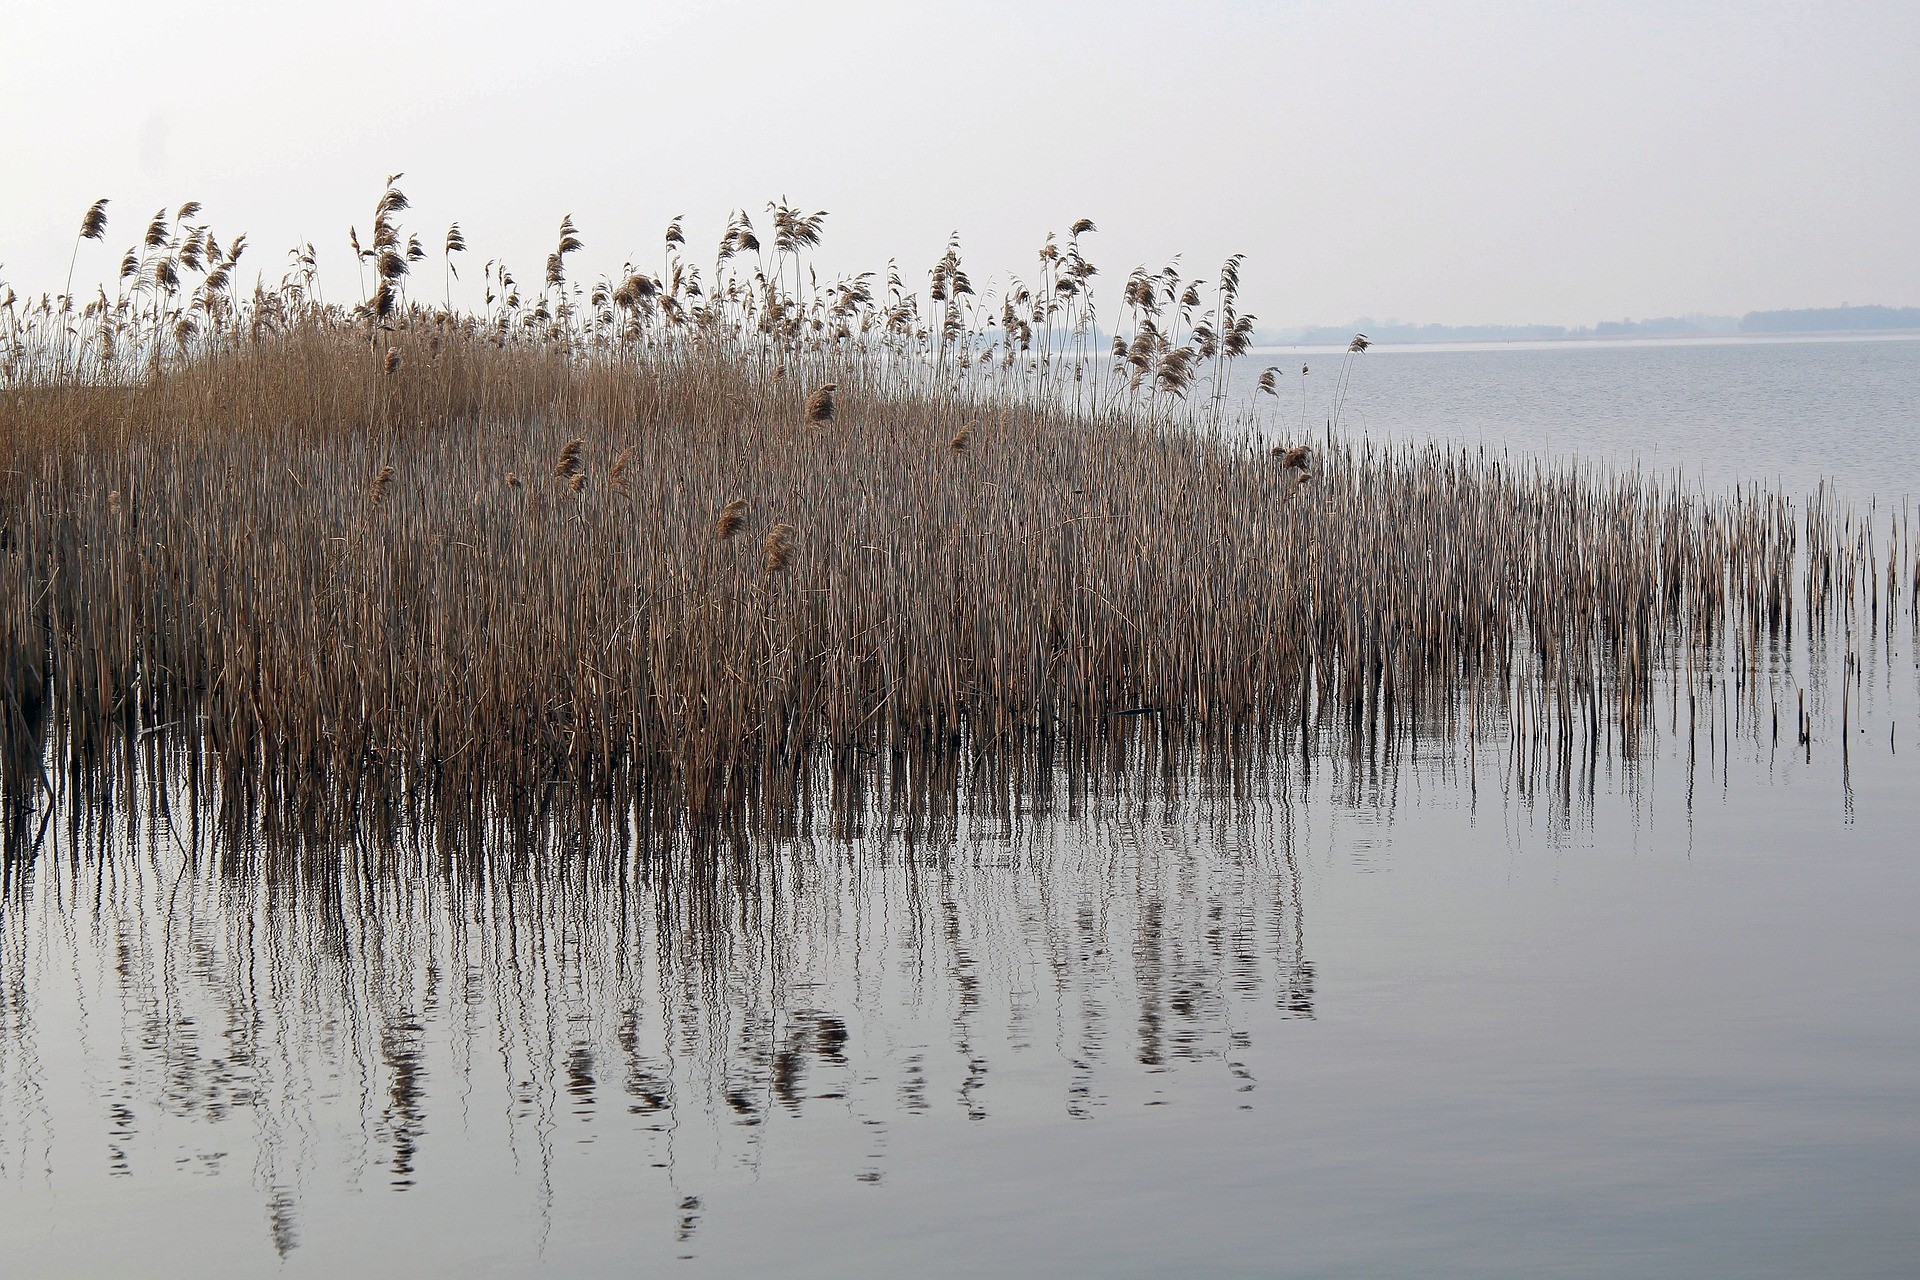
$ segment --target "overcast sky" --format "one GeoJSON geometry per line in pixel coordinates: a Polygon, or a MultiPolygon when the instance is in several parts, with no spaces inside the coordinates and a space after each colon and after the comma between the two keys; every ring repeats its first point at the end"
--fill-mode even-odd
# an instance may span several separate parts
{"type": "Polygon", "coordinates": [[[1129,267],[1179,254],[1190,271],[1211,274],[1227,252],[1247,252],[1245,303],[1267,327],[1353,319],[1567,323],[1690,312],[1920,300],[1920,4],[1849,2],[1427,4],[1050,2],[544,3],[336,0],[327,4],[6,0],[0,29],[0,276],[23,292],[60,288],[80,216],[95,197],[112,198],[108,243],[84,248],[79,279],[101,280],[155,208],[197,198],[218,233],[249,232],[248,268],[278,278],[289,245],[311,239],[338,295],[356,292],[346,228],[366,229],[384,175],[404,170],[413,228],[434,246],[457,217],[480,261],[503,256],[524,280],[537,276],[562,214],[572,214],[586,243],[577,276],[658,261],[661,228],[679,212],[704,258],[733,206],[760,215],[771,197],[830,211],[821,274],[901,263],[919,279],[955,229],[976,282],[1031,271],[1041,238],[1084,215],[1100,224],[1090,243],[1110,289],[1129,267]]]}

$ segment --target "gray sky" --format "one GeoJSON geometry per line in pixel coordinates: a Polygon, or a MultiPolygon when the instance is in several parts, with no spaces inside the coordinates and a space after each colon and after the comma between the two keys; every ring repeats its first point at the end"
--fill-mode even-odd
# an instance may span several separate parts
{"type": "Polygon", "coordinates": [[[1101,226],[1090,242],[1109,292],[1129,267],[1181,253],[1188,270],[1210,275],[1229,251],[1249,253],[1244,303],[1268,326],[1374,317],[1449,322],[1548,322],[1869,302],[1920,305],[1920,3],[1887,3],[1187,3],[698,3],[259,3],[6,0],[0,96],[0,276],[23,292],[61,288],[80,215],[96,196],[112,197],[109,238],[82,251],[80,280],[102,280],[155,208],[198,198],[218,234],[249,233],[247,268],[277,278],[295,241],[316,243],[334,296],[358,295],[345,232],[366,226],[384,175],[400,169],[415,207],[408,224],[434,247],[456,217],[472,243],[470,278],[487,257],[504,257],[524,281],[538,275],[562,214],[572,214],[586,243],[576,276],[657,261],[664,222],[685,212],[697,257],[707,257],[731,206],[760,214],[771,197],[830,211],[820,272],[881,268],[890,254],[918,281],[957,228],[975,281],[1031,273],[1042,236],[1086,215],[1101,226]]]}

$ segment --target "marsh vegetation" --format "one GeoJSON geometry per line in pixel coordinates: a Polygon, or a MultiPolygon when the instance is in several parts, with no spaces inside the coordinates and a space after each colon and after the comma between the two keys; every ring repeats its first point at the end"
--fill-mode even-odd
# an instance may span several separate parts
{"type": "MultiPolygon", "coordinates": [[[[403,222],[409,203],[391,180],[375,204],[358,303],[325,300],[312,246],[297,247],[279,284],[237,285],[245,238],[219,239],[193,204],[154,217],[120,263],[117,293],[24,300],[0,285],[0,724],[11,841],[35,839],[36,798],[68,785],[108,798],[175,775],[223,804],[322,834],[400,810],[454,818],[572,803],[661,823],[792,813],[826,776],[1017,793],[1035,758],[1200,747],[1388,758],[1422,742],[1506,743],[1515,773],[1644,750],[1663,705],[1678,732],[1705,691],[1730,682],[1754,732],[1811,736],[1784,653],[1795,627],[1880,632],[1912,612],[1920,575],[1907,521],[1757,488],[1708,495],[1647,475],[1533,463],[1458,448],[1377,448],[1338,429],[1338,405],[1362,341],[1338,370],[1325,413],[1309,409],[1307,373],[1256,374],[1257,411],[1234,410],[1229,393],[1253,329],[1238,307],[1240,259],[1205,281],[1140,268],[1126,277],[1109,336],[1096,305],[1089,221],[1045,242],[1035,280],[977,292],[955,239],[915,289],[895,270],[820,283],[808,263],[827,215],[771,205],[768,242],[737,212],[704,270],[675,219],[652,266],[576,280],[582,236],[569,217],[535,281],[488,262],[482,308],[454,308],[450,281],[469,251],[456,225],[430,250],[403,222]]],[[[87,213],[75,253],[107,234],[104,202],[87,213]]]]}

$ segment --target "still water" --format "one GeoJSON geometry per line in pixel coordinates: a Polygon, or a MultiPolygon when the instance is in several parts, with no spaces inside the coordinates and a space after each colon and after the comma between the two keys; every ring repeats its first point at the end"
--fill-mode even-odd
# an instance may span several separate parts
{"type": "Polygon", "coordinates": [[[1268,348],[1248,354],[1246,364],[1283,370],[1274,397],[1252,395],[1253,376],[1240,376],[1235,401],[1257,400],[1263,426],[1282,439],[1324,432],[1343,364],[1350,364],[1339,424],[1347,437],[1380,440],[1439,440],[1559,461],[1580,461],[1683,477],[1690,485],[1716,490],[1756,480],[1804,495],[1825,479],[1863,507],[1877,496],[1884,507],[1920,497],[1920,334],[1861,338],[1777,338],[1375,347],[1347,362],[1343,351],[1268,348]]]}
{"type": "MultiPolygon", "coordinates": [[[[293,853],[265,840],[212,847],[181,807],[113,818],[54,810],[40,855],[8,865],[0,905],[0,1252],[10,1276],[717,1275],[1912,1276],[1920,1252],[1920,674],[1907,615],[1849,643],[1860,662],[1843,750],[1832,676],[1804,647],[1763,685],[1665,706],[1650,758],[1521,774],[1503,748],[1434,749],[1394,762],[1276,758],[1059,776],[1001,805],[903,817],[878,800],[817,828],[696,855],[569,839],[563,826],[293,853]],[[1773,735],[1768,711],[1807,687],[1814,740],[1773,735]]],[[[1369,353],[1348,402],[1378,419],[1415,392],[1465,406],[1504,352],[1369,353]]],[[[1910,429],[1878,422],[1830,445],[1854,487],[1898,466],[1861,439],[1910,429]]],[[[1643,350],[1614,351],[1622,386],[1658,381],[1643,350]]],[[[1799,343],[1808,379],[1831,376],[1829,349],[1799,343]]],[[[1535,387],[1470,411],[1498,424],[1535,387]]]]}

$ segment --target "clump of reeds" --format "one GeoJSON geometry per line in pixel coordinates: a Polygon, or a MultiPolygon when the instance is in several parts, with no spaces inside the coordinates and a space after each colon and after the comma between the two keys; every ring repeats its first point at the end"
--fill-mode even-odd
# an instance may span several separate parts
{"type": "Polygon", "coordinates": [[[1843,513],[1760,490],[1714,499],[1635,474],[1555,469],[1446,448],[1290,447],[1275,461],[1255,436],[1187,429],[1218,417],[1241,333],[1237,267],[1208,291],[1171,270],[1131,278],[1112,362],[1092,351],[1091,270],[1075,236],[1044,260],[1045,278],[987,310],[951,245],[922,299],[894,275],[801,291],[799,262],[819,226],[783,208],[771,272],[736,274],[752,225],[736,214],[715,276],[700,281],[671,238],[663,271],[578,291],[568,280],[569,223],[539,300],[496,262],[480,314],[425,307],[405,294],[413,247],[391,184],[376,209],[374,293],[356,307],[320,303],[307,250],[279,289],[234,297],[230,272],[242,241],[218,242],[192,205],[155,219],[125,264],[134,287],[69,326],[59,310],[0,305],[0,656],[8,795],[32,791],[47,753],[92,769],[149,733],[222,770],[250,795],[311,810],[336,792],[428,793],[451,802],[541,792],[553,783],[700,813],[825,751],[970,751],[984,759],[1037,742],[1093,742],[1147,718],[1157,733],[1229,740],[1249,731],[1374,753],[1407,741],[1504,733],[1556,749],[1635,751],[1651,728],[1656,676],[1705,672],[1730,653],[1751,672],[1801,616],[1820,626],[1868,599],[1891,615],[1918,569],[1904,534],[1884,560],[1843,513]],[[842,387],[844,431],[800,430],[793,387],[818,387],[800,411],[842,387]],[[759,557],[718,551],[746,526],[750,493],[759,557]],[[587,485],[588,455],[614,458],[603,484],[587,485]]]}

